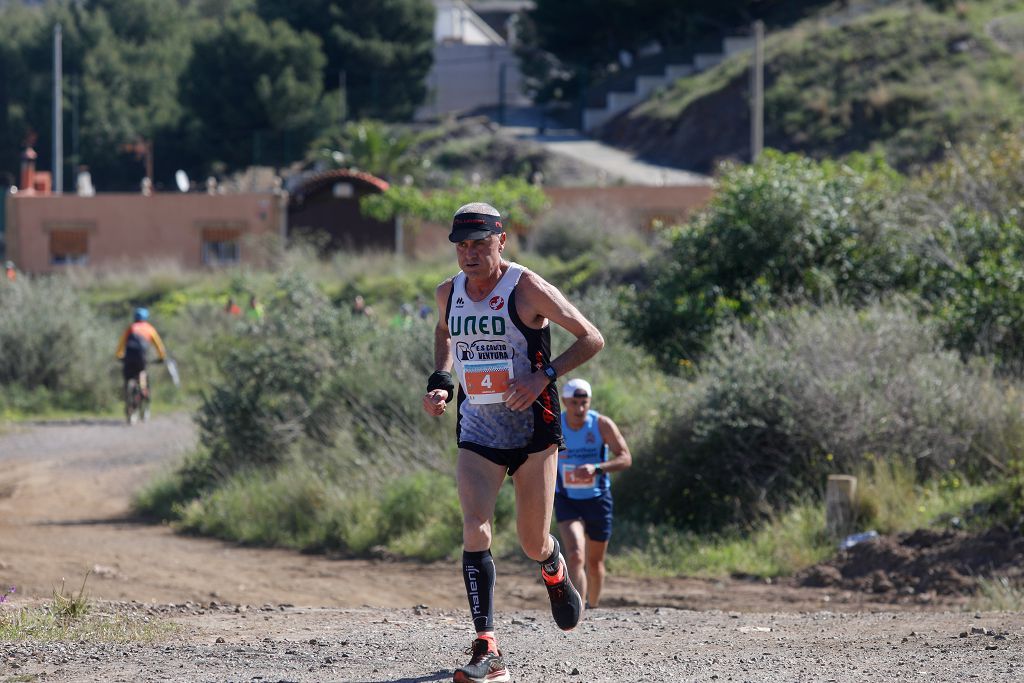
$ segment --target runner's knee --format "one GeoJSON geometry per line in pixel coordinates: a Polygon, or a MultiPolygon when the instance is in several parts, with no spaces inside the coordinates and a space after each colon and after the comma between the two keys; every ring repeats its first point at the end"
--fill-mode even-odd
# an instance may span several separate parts
{"type": "Polygon", "coordinates": [[[491,528],[489,520],[482,521],[466,519],[463,524],[463,536],[464,546],[468,549],[481,550],[489,548],[491,543],[491,528]]]}

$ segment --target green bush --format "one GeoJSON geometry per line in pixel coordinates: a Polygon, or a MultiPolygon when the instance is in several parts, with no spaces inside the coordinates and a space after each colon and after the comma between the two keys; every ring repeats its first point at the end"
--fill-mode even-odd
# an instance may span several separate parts
{"type": "Polygon", "coordinates": [[[671,244],[666,253],[651,264],[651,285],[637,292],[623,314],[634,338],[670,368],[702,357],[716,328],[732,320],[749,320],[757,312],[795,300],[859,302],[899,286],[904,275],[906,252],[914,237],[900,225],[895,193],[903,179],[876,157],[853,158],[847,163],[815,162],[800,156],[766,152],[754,166],[725,165],[714,199],[703,213],[671,234],[671,244]]]}
{"type": "Polygon", "coordinates": [[[920,261],[921,289],[929,311],[942,325],[946,343],[966,357],[976,355],[994,355],[1006,367],[1021,368],[1024,355],[1024,237],[1019,219],[999,220],[989,215],[956,210],[943,227],[933,230],[932,251],[920,261]]]}
{"type": "Polygon", "coordinates": [[[911,186],[924,202],[918,212],[930,222],[942,223],[953,211],[961,210],[993,217],[996,221],[1019,220],[1024,198],[1024,128],[1010,132],[983,136],[973,143],[950,147],[942,161],[924,170],[911,186]]]}
{"type": "Polygon", "coordinates": [[[971,480],[1002,471],[1020,444],[1013,441],[1021,432],[1024,408],[1017,387],[997,382],[986,368],[964,365],[955,354],[943,351],[934,327],[916,319],[906,306],[872,307],[862,311],[832,307],[769,316],[755,333],[739,328],[720,338],[718,349],[709,357],[692,395],[687,395],[638,450],[635,466],[624,474],[617,487],[622,513],[641,518],[653,514],[686,527],[707,529],[758,519],[806,494],[821,496],[828,473],[852,473],[874,459],[910,462],[920,481],[953,471],[971,480]]]}
{"type": "Polygon", "coordinates": [[[210,476],[224,477],[245,467],[277,464],[288,454],[291,446],[304,437],[328,440],[327,426],[336,407],[325,400],[325,387],[332,372],[344,361],[348,337],[337,312],[309,281],[287,274],[282,280],[280,293],[268,304],[265,320],[244,334],[224,335],[216,351],[217,373],[203,399],[197,417],[202,445],[209,451],[210,476]]]}
{"type": "Polygon", "coordinates": [[[14,282],[3,281],[0,286],[0,386],[4,387],[0,407],[45,411],[54,408],[101,411],[109,407],[119,395],[120,382],[114,357],[118,332],[103,323],[79,297],[67,280],[58,277],[32,279],[23,277],[14,282]]]}

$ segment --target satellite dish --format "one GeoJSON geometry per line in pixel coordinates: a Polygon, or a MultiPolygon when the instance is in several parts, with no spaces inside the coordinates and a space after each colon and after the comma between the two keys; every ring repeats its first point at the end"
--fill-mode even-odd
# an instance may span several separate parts
{"type": "Polygon", "coordinates": [[[175,180],[178,190],[184,193],[188,191],[190,187],[190,182],[185,170],[178,169],[175,174],[175,180]]]}

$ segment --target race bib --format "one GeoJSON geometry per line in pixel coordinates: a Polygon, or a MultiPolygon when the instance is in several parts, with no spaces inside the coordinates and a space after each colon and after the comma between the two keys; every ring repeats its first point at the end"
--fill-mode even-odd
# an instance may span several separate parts
{"type": "Polygon", "coordinates": [[[504,400],[501,395],[509,389],[509,382],[513,376],[512,360],[500,360],[489,362],[463,362],[463,369],[466,394],[471,403],[484,404],[500,403],[504,400]]]}
{"type": "Polygon", "coordinates": [[[577,488],[592,488],[595,484],[596,474],[586,474],[585,470],[577,469],[575,464],[565,463],[561,465],[562,482],[564,487],[568,489],[577,488]]]}

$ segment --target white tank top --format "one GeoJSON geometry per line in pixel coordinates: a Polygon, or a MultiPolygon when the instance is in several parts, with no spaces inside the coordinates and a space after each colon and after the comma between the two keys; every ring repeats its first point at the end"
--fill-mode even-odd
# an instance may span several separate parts
{"type": "Polygon", "coordinates": [[[460,272],[454,279],[452,298],[448,320],[455,369],[464,393],[470,402],[476,404],[502,403],[502,394],[508,387],[508,381],[517,376],[526,376],[531,370],[527,341],[510,316],[508,304],[524,270],[522,266],[512,263],[492,290],[480,301],[472,301],[466,291],[466,275],[460,272]]]}
{"type": "Polygon", "coordinates": [[[447,314],[455,372],[460,383],[459,410],[459,439],[495,448],[519,448],[529,442],[534,428],[534,411],[511,411],[503,402],[502,395],[512,378],[529,376],[535,366],[548,361],[550,332],[547,326],[539,330],[526,327],[515,311],[514,291],[525,269],[520,264],[511,264],[491,291],[481,301],[473,301],[466,292],[466,275],[461,272],[454,278],[447,314]],[[531,354],[538,356],[531,361],[531,354]]]}

